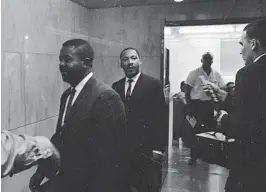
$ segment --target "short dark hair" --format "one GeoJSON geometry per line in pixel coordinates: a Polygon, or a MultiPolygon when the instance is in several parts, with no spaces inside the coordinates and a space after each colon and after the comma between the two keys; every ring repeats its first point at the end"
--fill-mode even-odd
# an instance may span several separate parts
{"type": "Polygon", "coordinates": [[[249,39],[253,39],[253,38],[259,41],[261,45],[262,48],[266,48],[266,19],[262,19],[264,20],[257,20],[252,22],[245,26],[246,27],[242,30],[245,31],[246,31],[247,36],[249,39]]]}
{"type": "Polygon", "coordinates": [[[213,60],[213,57],[211,53],[209,52],[207,52],[202,55],[202,59],[207,59],[205,60],[209,59],[207,60],[213,60]]]}
{"type": "Polygon", "coordinates": [[[94,52],[92,47],[86,40],[80,39],[72,39],[65,42],[64,42],[62,46],[74,46],[76,50],[76,52],[79,56],[80,59],[84,61],[86,60],[93,61],[94,57],[94,52]]]}
{"type": "Polygon", "coordinates": [[[123,49],[120,54],[120,61],[122,58],[122,56],[124,52],[128,50],[132,50],[136,51],[137,54],[140,59],[140,55],[138,51],[138,50],[132,47],[128,47],[124,49],[123,49]]]}
{"type": "Polygon", "coordinates": [[[234,84],[236,83],[232,82],[228,82],[227,84],[226,82],[226,87],[227,87],[231,84],[235,85],[234,84]]]}

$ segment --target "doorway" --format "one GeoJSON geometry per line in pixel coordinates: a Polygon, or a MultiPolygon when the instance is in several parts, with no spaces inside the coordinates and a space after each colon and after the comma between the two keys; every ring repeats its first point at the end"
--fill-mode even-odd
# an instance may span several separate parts
{"type": "MultiPolygon", "coordinates": [[[[164,21],[164,28],[162,31],[163,35],[162,36],[163,41],[162,50],[169,50],[169,68],[166,70],[166,51],[164,51],[160,58],[164,58],[164,62],[162,62],[161,72],[161,76],[166,83],[168,76],[169,78],[168,86],[169,88],[169,97],[172,98],[176,93],[180,92],[180,83],[186,79],[190,71],[201,66],[201,62],[200,62],[202,54],[206,52],[211,52],[214,57],[213,65],[212,66],[216,71],[220,72],[225,82],[235,82],[235,75],[238,70],[244,66],[244,62],[240,54],[240,48],[239,41],[244,27],[247,23],[260,18],[246,18],[242,19],[212,20],[184,21],[164,21]]],[[[172,131],[175,129],[179,129],[179,122],[174,122],[175,117],[181,116],[174,111],[175,106],[173,106],[173,99],[170,99],[169,106],[169,133],[168,144],[171,145],[175,136],[172,131]]]]}

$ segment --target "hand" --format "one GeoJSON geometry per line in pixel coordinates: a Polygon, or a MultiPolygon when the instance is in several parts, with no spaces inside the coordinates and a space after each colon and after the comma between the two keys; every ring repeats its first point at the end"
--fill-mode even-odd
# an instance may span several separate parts
{"type": "Polygon", "coordinates": [[[205,84],[207,85],[202,84],[202,87],[203,91],[207,94],[205,95],[211,96],[210,89],[210,85],[205,84]]]}
{"type": "Polygon", "coordinates": [[[226,111],[222,110],[221,110],[216,114],[215,118],[217,123],[218,128],[223,128],[221,127],[225,124],[225,120],[226,121],[228,117],[228,113],[226,111]]]}
{"type": "Polygon", "coordinates": [[[47,159],[39,160],[38,164],[41,171],[42,171],[43,175],[49,179],[51,179],[59,172],[60,164],[60,155],[56,148],[54,147],[52,148],[53,154],[53,155],[47,159]]]}
{"type": "Polygon", "coordinates": [[[216,93],[217,92],[220,90],[220,87],[214,83],[207,81],[207,85],[210,85],[216,93]]]}
{"type": "Polygon", "coordinates": [[[39,189],[40,185],[44,178],[44,175],[40,172],[36,171],[38,172],[34,173],[34,175],[30,178],[29,187],[31,191],[32,192],[38,192],[38,187],[39,189]]]}

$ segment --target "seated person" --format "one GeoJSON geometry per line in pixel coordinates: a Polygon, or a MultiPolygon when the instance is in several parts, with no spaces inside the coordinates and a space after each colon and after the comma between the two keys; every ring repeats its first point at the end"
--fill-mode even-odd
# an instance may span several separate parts
{"type": "Polygon", "coordinates": [[[227,92],[232,94],[234,91],[235,87],[235,83],[233,82],[228,82],[226,85],[226,90],[227,92]]]}
{"type": "Polygon", "coordinates": [[[185,95],[185,81],[182,81],[180,85],[180,89],[181,91],[173,96],[173,98],[177,98],[175,99],[182,100],[180,101],[184,104],[188,104],[187,103],[185,95]]]}

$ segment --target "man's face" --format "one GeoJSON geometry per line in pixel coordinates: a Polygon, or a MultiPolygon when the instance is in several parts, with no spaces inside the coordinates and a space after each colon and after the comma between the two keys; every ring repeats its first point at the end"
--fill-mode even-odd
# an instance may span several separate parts
{"type": "Polygon", "coordinates": [[[204,58],[204,56],[201,60],[203,68],[206,69],[210,69],[213,62],[213,59],[209,58],[204,58]]]}
{"type": "Polygon", "coordinates": [[[121,57],[121,67],[124,71],[126,76],[129,78],[131,78],[135,76],[139,73],[140,69],[141,62],[138,53],[134,50],[130,49],[125,51],[124,52],[121,57]]]}
{"type": "Polygon", "coordinates": [[[60,70],[62,77],[63,81],[64,81],[72,85],[72,86],[78,84],[83,77],[84,77],[85,69],[83,62],[80,59],[76,53],[76,48],[75,50],[74,46],[63,46],[60,51],[59,62],[60,60],[59,69],[60,70]]]}
{"type": "Polygon", "coordinates": [[[248,38],[245,30],[244,32],[243,30],[241,38],[239,44],[240,42],[241,48],[241,52],[239,53],[243,56],[242,57],[246,63],[246,65],[250,64],[251,62],[252,64],[255,56],[255,55],[254,51],[253,53],[254,45],[253,41],[248,38]]]}
{"type": "Polygon", "coordinates": [[[228,83],[227,89],[229,93],[233,93],[235,89],[235,84],[234,83],[230,83],[229,85],[228,83]]]}

